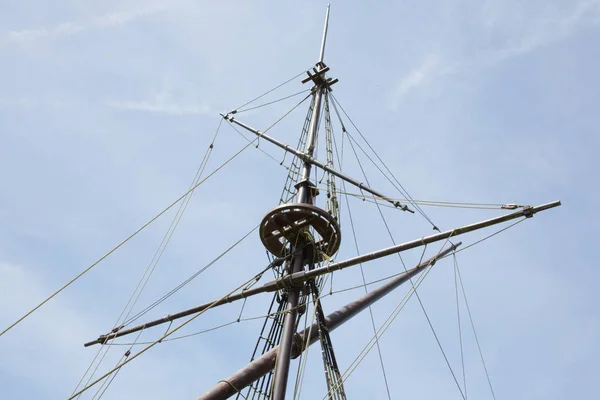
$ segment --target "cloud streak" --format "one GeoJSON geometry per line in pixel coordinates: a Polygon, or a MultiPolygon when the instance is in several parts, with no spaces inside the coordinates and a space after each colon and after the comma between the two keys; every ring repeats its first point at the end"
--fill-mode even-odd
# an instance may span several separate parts
{"type": "Polygon", "coordinates": [[[453,62],[444,61],[437,55],[429,55],[422,64],[405,74],[398,82],[392,95],[391,107],[396,108],[400,100],[410,92],[440,76],[458,73],[490,67],[494,65],[510,59],[528,54],[540,48],[565,39],[574,33],[578,27],[587,22],[593,25],[600,23],[600,0],[592,0],[579,3],[568,13],[558,18],[552,18],[541,22],[528,34],[515,44],[501,48],[484,51],[465,61],[453,62]]]}
{"type": "Polygon", "coordinates": [[[5,108],[12,108],[14,107],[24,109],[30,109],[36,107],[48,107],[56,110],[60,110],[72,107],[70,104],[62,99],[58,98],[40,98],[20,97],[17,98],[0,98],[0,109],[5,108]]]}
{"type": "Polygon", "coordinates": [[[198,115],[210,113],[210,107],[203,102],[199,103],[194,102],[182,103],[179,99],[182,97],[189,97],[177,91],[173,82],[173,78],[170,74],[166,74],[163,78],[163,82],[160,88],[150,100],[133,101],[129,100],[122,101],[118,100],[108,101],[107,106],[126,111],[135,111],[166,114],[169,115],[198,115]]]}
{"type": "Polygon", "coordinates": [[[397,93],[400,97],[404,95],[414,88],[424,83],[435,73],[439,66],[438,57],[435,55],[429,55],[421,65],[411,71],[402,78],[397,87],[397,93]]]}
{"type": "Polygon", "coordinates": [[[210,107],[202,104],[180,104],[151,101],[113,101],[108,103],[108,105],[115,108],[128,111],[136,111],[157,113],[161,113],[171,115],[195,115],[206,114],[210,112],[210,107]]]}
{"type": "Polygon", "coordinates": [[[569,14],[561,18],[550,19],[540,23],[532,33],[526,36],[516,45],[493,51],[487,54],[481,64],[494,64],[512,58],[531,53],[539,48],[549,45],[558,41],[563,40],[573,34],[577,27],[589,17],[592,24],[598,24],[600,15],[600,0],[594,0],[578,3],[569,14]]]}
{"type": "Polygon", "coordinates": [[[28,43],[40,40],[72,36],[81,32],[91,30],[108,28],[125,24],[156,13],[165,9],[165,5],[152,5],[152,6],[144,8],[107,14],[81,22],[65,22],[53,27],[44,27],[9,31],[5,39],[11,43],[28,43]]]}

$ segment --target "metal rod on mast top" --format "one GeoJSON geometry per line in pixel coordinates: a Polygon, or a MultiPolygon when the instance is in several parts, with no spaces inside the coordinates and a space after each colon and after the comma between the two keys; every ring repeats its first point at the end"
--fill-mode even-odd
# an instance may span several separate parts
{"type": "Polygon", "coordinates": [[[330,4],[328,4],[326,14],[325,23],[323,33],[321,48],[320,52],[319,63],[322,63],[323,61],[325,49],[326,40],[327,34],[329,17],[330,9],[330,4]]]}
{"type": "MultiPolygon", "coordinates": [[[[296,329],[297,312],[300,293],[300,287],[293,287],[289,289],[283,325],[283,330],[273,378],[273,400],[284,400],[285,398],[291,358],[293,339],[296,329]]],[[[310,122],[306,145],[305,153],[308,157],[312,157],[317,140],[322,96],[325,89],[324,83],[315,82],[314,95],[314,109],[310,122]]],[[[301,180],[298,185],[297,203],[314,204],[314,199],[312,185],[310,181],[310,175],[312,164],[304,159],[301,180]]],[[[303,251],[297,254],[300,249],[306,245],[302,241],[292,245],[291,252],[296,255],[291,260],[291,273],[302,272],[307,261],[303,251]]],[[[328,5],[319,60],[318,64],[322,64],[324,53],[329,15],[329,7],[328,5]]]]}

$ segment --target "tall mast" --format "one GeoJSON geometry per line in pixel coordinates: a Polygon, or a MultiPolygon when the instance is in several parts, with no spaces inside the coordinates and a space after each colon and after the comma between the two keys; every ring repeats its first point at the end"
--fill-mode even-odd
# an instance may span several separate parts
{"type": "MultiPolygon", "coordinates": [[[[113,339],[194,314],[228,303],[266,292],[277,292],[276,298],[280,307],[273,325],[277,327],[274,336],[260,338],[268,343],[259,357],[253,355],[250,363],[200,396],[199,400],[221,400],[236,394],[243,397],[241,390],[263,378],[260,388],[251,388],[262,398],[266,396],[274,400],[285,400],[291,358],[300,356],[312,344],[320,340],[329,392],[327,397],[345,400],[342,377],[339,371],[328,332],[336,328],[451,252],[461,243],[456,244],[416,266],[326,317],[321,307],[316,279],[332,272],[456,236],[522,217],[531,218],[535,213],[559,206],[561,201],[535,206],[513,206],[506,209],[523,208],[519,211],[421,238],[336,262],[330,262],[340,247],[341,233],[336,214],[328,204],[328,211],[315,206],[316,186],[310,182],[310,173],[313,166],[385,201],[404,211],[414,212],[399,202],[334,169],[333,162],[324,164],[313,158],[321,115],[321,106],[324,101],[325,136],[331,135],[327,93],[338,80],[324,77],[329,70],[324,61],[330,7],[327,6],[319,59],[302,83],[312,82],[312,102],[302,132],[299,148],[295,149],[233,118],[234,111],[222,117],[226,120],[243,128],[294,155],[294,170],[288,176],[289,182],[296,182],[296,203],[282,203],[267,213],[260,225],[260,237],[267,250],[276,257],[268,267],[276,270],[277,277],[261,286],[230,294],[214,301],[127,329],[121,326],[85,345],[106,344],[113,339]],[[297,333],[298,310],[308,303],[310,294],[313,295],[316,323],[297,333]],[[315,269],[315,265],[328,260],[326,264],[315,269]],[[265,381],[268,388],[263,391],[265,381]]],[[[88,388],[106,378],[139,355],[175,332],[179,328],[169,331],[158,340],[118,365],[113,369],[70,397],[75,398],[88,388]]],[[[286,186],[287,191],[293,198],[293,191],[286,186]]],[[[273,315],[270,310],[267,318],[273,315]]]]}
{"type": "MultiPolygon", "coordinates": [[[[296,331],[296,325],[298,305],[300,294],[300,287],[292,287],[289,291],[283,326],[283,331],[275,366],[273,386],[273,400],[284,400],[286,392],[292,350],[293,338],[296,331]]],[[[313,156],[315,146],[317,142],[323,92],[327,88],[327,84],[323,76],[326,71],[323,62],[326,40],[330,6],[328,5],[326,15],[320,52],[319,60],[316,65],[313,91],[314,109],[310,122],[306,145],[305,154],[309,157],[313,156]]],[[[311,188],[315,185],[310,184],[311,163],[304,161],[302,171],[301,179],[298,183],[297,203],[313,205],[316,192],[311,188]]],[[[297,273],[303,270],[305,265],[309,262],[306,243],[297,241],[291,244],[291,250],[292,258],[290,263],[292,267],[287,273],[297,273]]]]}

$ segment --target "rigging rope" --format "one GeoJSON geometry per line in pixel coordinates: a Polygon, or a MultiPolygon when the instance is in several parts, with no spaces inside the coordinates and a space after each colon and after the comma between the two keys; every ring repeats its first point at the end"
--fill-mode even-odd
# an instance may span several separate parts
{"type": "MultiPolygon", "coordinates": [[[[34,312],[77,280],[118,249],[161,216],[186,197],[190,193],[210,178],[249,147],[260,139],[258,137],[253,140],[244,146],[237,152],[214,170],[208,175],[160,212],[143,225],[137,230],[96,261],[89,266],[36,306],[0,333],[0,337],[10,330],[34,312]]],[[[263,133],[266,133],[292,112],[310,96],[310,94],[302,100],[267,128],[263,133]]]]}
{"type": "MultiPolygon", "coordinates": [[[[335,167],[334,162],[334,148],[333,137],[334,135],[330,112],[328,91],[325,91],[324,96],[324,119],[326,143],[326,165],[333,169],[335,167]]],[[[326,190],[326,199],[327,211],[332,215],[333,215],[337,222],[340,223],[340,211],[337,197],[336,178],[332,173],[326,172],[323,176],[327,175],[326,190]]],[[[337,155],[338,160],[339,162],[339,155],[337,155]]],[[[335,148],[336,152],[337,154],[337,148],[335,148]]]]}
{"type": "MultiPolygon", "coordinates": [[[[293,399],[298,399],[301,393],[303,381],[307,363],[308,357],[308,351],[310,347],[309,341],[317,313],[316,308],[317,310],[318,301],[317,303],[318,298],[313,298],[313,308],[311,316],[310,326],[309,328],[308,321],[308,314],[306,311],[304,314],[305,318],[304,329],[308,329],[308,335],[306,335],[302,350],[300,354],[300,361],[298,364],[298,370],[296,375],[296,379],[294,389],[293,399]]],[[[305,297],[305,302],[300,302],[305,308],[310,300],[306,295],[305,297]]]]}
{"type": "MultiPolygon", "coordinates": [[[[398,181],[368,142],[364,136],[356,126],[345,111],[339,102],[334,97],[334,107],[337,102],[340,107],[346,116],[363,139],[367,144],[373,153],[396,182],[403,190],[406,197],[410,199],[412,203],[427,220],[433,225],[434,229],[439,230],[435,224],[431,221],[418,205],[419,203],[424,205],[435,206],[455,207],[466,208],[486,208],[484,209],[494,208],[498,207],[502,209],[513,209],[517,208],[522,207],[515,204],[489,205],[466,203],[435,202],[416,202],[398,181]]],[[[460,387],[452,369],[445,355],[440,343],[428,317],[425,312],[427,318],[430,325],[442,352],[451,371],[457,385],[460,391],[460,387]]],[[[511,227],[522,221],[517,221],[517,222],[479,241],[474,243],[471,245],[461,249],[458,251],[462,251],[472,246],[511,227]]],[[[353,140],[357,145],[375,166],[383,173],[377,165],[362,148],[351,135],[348,134],[350,141],[351,145],[353,140]]],[[[418,298],[421,305],[422,306],[418,293],[416,293],[418,298]]],[[[466,389],[466,379],[462,379],[465,383],[465,391],[466,389]]],[[[379,205],[376,199],[374,199],[375,204],[379,205]]],[[[464,366],[463,368],[463,376],[464,374],[464,366]]],[[[339,118],[339,112],[338,115],[339,118]]]]}
{"type": "MultiPolygon", "coordinates": [[[[412,278],[409,281],[413,287],[415,295],[431,330],[443,356],[460,393],[464,397],[461,389],[455,374],[445,352],[422,301],[414,285],[412,278]]],[[[393,244],[396,245],[396,242],[378,201],[375,198],[375,203],[383,223],[393,244]]],[[[351,141],[349,141],[350,146],[355,156],[367,184],[370,185],[368,178],[361,163],[355,148],[351,141]]],[[[406,273],[408,270],[401,254],[400,253],[396,253],[406,273]]],[[[440,230],[438,229],[434,224],[434,229],[440,230]]],[[[451,236],[447,239],[450,240],[451,236]]]]}
{"type": "MultiPolygon", "coordinates": [[[[291,198],[297,195],[297,190],[295,186],[301,174],[301,163],[298,156],[294,155],[290,163],[290,167],[288,167],[288,174],[280,198],[280,204],[285,203],[283,198],[287,195],[291,198]]],[[[310,122],[314,111],[315,101],[314,96],[311,100],[303,125],[300,136],[298,140],[297,149],[301,149],[305,148],[310,122]]],[[[284,152],[284,158],[287,153],[288,152],[284,152]]]]}
{"type": "Polygon", "coordinates": [[[252,107],[240,110],[241,109],[236,109],[236,114],[238,114],[249,111],[257,109],[277,103],[299,95],[307,92],[311,89],[307,89],[300,91],[290,95],[280,98],[276,100],[265,103],[252,107]]]}
{"type": "MultiPolygon", "coordinates": [[[[123,311],[115,323],[115,327],[119,326],[121,319],[129,306],[129,310],[122,320],[127,320],[133,310],[163,254],[180,222],[187,207],[194,193],[191,192],[180,205],[170,225],[154,255],[129,300],[123,311]],[[133,298],[139,288],[139,291],[134,301],[133,298]]],[[[207,165],[213,150],[215,142],[221,127],[223,120],[220,119],[217,129],[209,145],[190,185],[191,189],[200,179],[207,165]]]]}
{"type": "MultiPolygon", "coordinates": [[[[335,291],[330,291],[328,295],[332,295],[352,290],[360,289],[366,286],[382,282],[393,278],[399,275],[404,274],[404,272],[400,272],[395,274],[379,279],[372,281],[362,285],[358,285],[342,289],[335,291]]],[[[480,240],[479,240],[464,248],[456,250],[451,254],[454,256],[459,252],[465,249],[476,245],[504,231],[525,220],[527,218],[524,218],[515,223],[501,229],[491,234],[480,240]]],[[[368,353],[374,346],[376,342],[373,342],[375,335],[371,340],[365,347],[363,351],[370,345],[369,349],[365,351],[368,353]]],[[[482,363],[484,364],[483,357],[481,349],[479,343],[478,346],[480,354],[480,358],[482,358],[482,363]]],[[[447,255],[442,257],[436,257],[436,261],[440,262],[439,261],[451,255],[447,255]]],[[[383,333],[379,333],[383,327],[386,323],[385,322],[377,333],[378,337],[381,337],[383,333]]],[[[429,269],[423,273],[421,280],[429,273],[429,269]]],[[[491,380],[488,379],[488,383],[492,392],[493,392],[493,388],[491,386],[491,380]]],[[[458,270],[459,283],[461,280],[460,271],[458,270]]],[[[419,280],[415,286],[418,288],[421,282],[419,280]]],[[[349,366],[347,370],[343,373],[345,375],[352,366],[349,366]]],[[[445,243],[438,253],[439,255],[445,246],[445,243]]],[[[407,303],[408,299],[403,299],[401,302],[407,303]]],[[[484,369],[487,375],[487,367],[484,366],[484,369]]],[[[360,353],[355,360],[356,361],[360,357],[360,353]]],[[[463,287],[463,295],[467,296],[466,295],[463,287]]],[[[397,313],[401,310],[396,307],[397,313]]],[[[465,400],[466,400],[466,390],[464,396],[465,400]]],[[[466,299],[465,300],[465,304],[468,306],[466,299]]],[[[324,295],[320,297],[326,297],[327,295],[324,295]]],[[[472,328],[474,329],[474,324],[472,324],[472,328]]],[[[478,341],[477,336],[475,341],[479,342],[478,341]]],[[[448,238],[446,242],[447,243],[450,238],[448,238]]],[[[344,380],[345,381],[348,377],[345,377],[344,380]]],[[[493,394],[494,398],[495,400],[495,394],[493,394]]],[[[365,354],[362,359],[367,355],[365,354]]],[[[423,256],[422,254],[421,260],[423,256]]]]}
{"type": "Polygon", "coordinates": [[[521,219],[485,237],[463,248],[457,250],[456,253],[458,253],[476,245],[498,234],[507,230],[524,221],[528,218],[525,217],[521,219]]]}
{"type": "MultiPolygon", "coordinates": [[[[185,199],[180,205],[175,216],[170,225],[153,257],[124,308],[114,324],[115,328],[120,326],[121,319],[130,305],[129,311],[125,317],[125,321],[128,318],[155,268],[171,238],[193,194],[192,190],[184,195],[185,199]],[[139,293],[131,305],[132,301],[139,289],[139,293]]],[[[102,351],[104,352],[86,381],[86,385],[89,383],[104,360],[110,350],[110,342],[108,346],[99,348],[91,362],[73,391],[74,394],[82,383],[90,371],[102,351]]],[[[197,187],[198,182],[207,164],[222,123],[222,118],[210,143],[191,184],[190,189],[197,187]]]]}
{"type": "MultiPolygon", "coordinates": [[[[503,206],[468,206],[457,204],[458,205],[446,204],[442,204],[430,202],[421,202],[417,204],[420,204],[426,206],[442,207],[453,208],[470,209],[489,210],[494,210],[503,209],[503,206]]],[[[367,195],[361,194],[348,193],[347,195],[357,198],[372,204],[376,204],[373,198],[367,195]]],[[[399,209],[393,205],[387,204],[380,204],[381,206],[386,207],[392,209],[399,209]]],[[[390,200],[394,201],[399,199],[390,198],[390,200]]]]}
{"type": "Polygon", "coordinates": [[[141,317],[164,301],[182,288],[222,258],[253,233],[257,230],[260,224],[253,228],[229,247],[203,267],[160,298],[135,315],[124,322],[119,328],[121,328],[130,324],[141,317]]]}
{"type": "Polygon", "coordinates": [[[454,281],[456,302],[457,318],[457,324],[459,340],[461,361],[464,394],[466,400],[468,396],[467,391],[466,376],[464,360],[464,354],[461,323],[460,306],[459,299],[458,282],[457,269],[456,256],[453,252],[454,262],[454,281]]]}
{"type": "MultiPolygon", "coordinates": [[[[335,96],[331,95],[334,101],[333,103],[334,107],[344,131],[349,136],[349,144],[354,141],[353,137],[348,133],[344,126],[340,115],[337,106],[339,106],[354,128],[359,134],[373,153],[393,179],[393,182],[370,157],[356,141],[356,144],[373,164],[400,193],[404,195],[409,203],[413,201],[412,197],[391,171],[376,152],[356,125],[339,102],[335,96]]],[[[433,222],[417,204],[412,204],[418,211],[433,227],[433,229],[439,231],[439,229],[433,222]]]]}
{"type": "MultiPolygon", "coordinates": [[[[376,345],[378,353],[383,376],[388,399],[392,400],[391,399],[391,395],[387,378],[387,373],[386,373],[381,350],[378,337],[376,339],[376,345]]],[[[355,229],[350,207],[347,195],[346,197],[345,195],[346,207],[348,210],[349,220],[351,227],[354,242],[357,255],[360,255],[355,229]]],[[[368,293],[367,285],[363,267],[362,263],[359,265],[365,293],[368,293]]],[[[372,328],[375,335],[376,335],[376,329],[373,312],[371,306],[368,306],[372,328]]],[[[345,185],[343,182],[342,184],[343,188],[345,185]]]]}
{"type": "Polygon", "coordinates": [[[92,387],[109,376],[114,372],[135,359],[156,345],[194,320],[198,317],[214,307],[218,303],[245,286],[252,281],[258,281],[266,271],[270,269],[273,266],[269,265],[267,267],[257,274],[232,290],[222,297],[216,300],[205,309],[195,314],[172,330],[167,332],[158,339],[132,356],[92,382],[87,385],[79,391],[68,398],[67,400],[71,400],[78,396],[88,389],[92,387]]]}
{"type": "MultiPolygon", "coordinates": [[[[387,375],[380,346],[379,339],[376,337],[376,344],[381,368],[385,386],[387,397],[391,400],[391,395],[387,378],[387,375]]],[[[344,197],[351,227],[356,254],[360,255],[357,237],[349,201],[347,194],[344,197]]],[[[359,265],[365,293],[368,292],[364,270],[362,263],[359,265]]],[[[376,333],[376,327],[372,308],[371,306],[368,307],[372,328],[375,335],[376,333]]],[[[346,183],[342,179],[341,183],[343,190],[339,193],[346,194],[346,183]]],[[[336,154],[339,163],[341,164],[340,156],[337,150],[337,146],[335,146],[336,154]]],[[[328,97],[326,93],[325,99],[328,106],[328,97]]]]}
{"type": "Polygon", "coordinates": [[[205,182],[255,142],[258,138],[243,147],[231,157],[219,166],[203,179],[170,204],[164,209],[130,235],[93,263],[69,281],[32,309],[0,333],[0,337],[3,335],[30,315],[69,286],[88,272],[98,264],[109,256],[126,243],[182,200],[190,193],[194,191],[198,187],[205,182]]]}
{"type": "MultiPolygon", "coordinates": [[[[168,342],[187,338],[196,336],[226,327],[238,323],[251,321],[284,315],[287,312],[284,310],[279,310],[275,312],[257,316],[241,318],[235,318],[229,322],[188,334],[162,339],[162,342],[168,342]]],[[[151,344],[155,341],[148,341],[144,342],[137,341],[133,342],[120,342],[112,343],[112,346],[120,346],[143,345],[151,344]]],[[[301,304],[296,307],[290,309],[292,310],[300,310],[305,306],[301,304]]],[[[330,294],[329,293],[318,296],[320,300],[331,295],[330,294]]]]}
{"type": "MultiPolygon", "coordinates": [[[[278,161],[276,158],[266,151],[260,147],[255,147],[256,149],[260,151],[275,162],[287,170],[290,169],[286,166],[282,164],[284,163],[278,161]]],[[[251,140],[232,123],[229,121],[227,121],[230,127],[234,130],[243,138],[248,142],[251,142],[251,140]]]]}
{"type": "MultiPolygon", "coordinates": [[[[124,323],[117,328],[121,329],[130,324],[164,301],[186,285],[215,263],[232,250],[244,240],[261,225],[257,225],[237,241],[218,256],[202,268],[166,294],[130,319],[123,322],[124,323]]],[[[106,353],[105,353],[86,384],[90,381],[95,373],[106,353]]],[[[111,345],[116,345],[112,341],[105,345],[110,349],[111,345]]],[[[137,340],[130,345],[135,345],[137,340]]],[[[245,290],[249,288],[246,286],[245,290]]],[[[246,300],[244,299],[244,305],[246,300]]],[[[239,320],[242,317],[238,317],[239,320]]],[[[169,326],[171,326],[172,320],[169,326]]],[[[142,329],[140,333],[144,330],[142,329]]],[[[114,379],[114,376],[111,381],[114,379]]],[[[139,338],[138,334],[137,338],[139,338]]]]}
{"type": "MultiPolygon", "coordinates": [[[[469,203],[426,201],[415,201],[392,173],[351,119],[341,105],[333,95],[334,103],[334,108],[342,125],[343,132],[347,134],[350,140],[349,142],[365,178],[367,179],[355,149],[351,142],[354,142],[359,148],[393,186],[401,192],[421,214],[432,225],[434,229],[439,231],[439,229],[424,212],[419,205],[469,208],[483,208],[488,209],[492,208],[511,209],[522,207],[514,204],[491,204],[469,203]],[[336,106],[337,103],[346,116],[359,134],[396,183],[394,184],[355,139],[346,131],[336,106]]],[[[463,394],[457,379],[447,358],[427,313],[419,296],[413,284],[414,291],[442,353],[458,388],[462,395],[466,400],[466,379],[464,369],[464,357],[462,361],[463,365],[463,378],[465,393],[463,394]]],[[[464,250],[521,222],[521,220],[485,238],[459,250],[460,251],[464,250]]],[[[380,214],[385,224],[391,239],[395,244],[390,230],[381,211],[380,204],[374,197],[373,201],[377,206],[380,214]]],[[[398,255],[406,271],[404,263],[400,254],[398,255]]],[[[463,357],[462,352],[462,339],[461,342],[461,358],[463,357]]],[[[366,200],[364,194],[356,197],[361,197],[366,200]]]]}
{"type": "MultiPolygon", "coordinates": [[[[459,208],[482,209],[491,209],[495,210],[502,209],[506,210],[507,209],[513,210],[519,208],[523,208],[523,205],[500,203],[485,203],[463,202],[437,201],[433,200],[413,200],[414,204],[418,204],[428,206],[451,207],[459,208]]],[[[372,200],[376,199],[376,197],[370,194],[349,192],[342,190],[335,191],[340,194],[344,194],[350,196],[374,203],[372,200]]],[[[396,201],[406,201],[406,199],[389,197],[389,200],[396,201]]],[[[380,205],[394,209],[398,208],[391,205],[385,204],[380,205]]],[[[317,189],[322,190],[326,190],[326,187],[314,187],[317,189]]]]}
{"type": "MultiPolygon", "coordinates": [[[[239,322],[243,322],[266,318],[284,314],[286,311],[278,311],[276,312],[258,316],[242,318],[238,320],[237,318],[227,323],[193,333],[166,339],[162,342],[177,340],[198,335],[228,326],[239,322]]],[[[370,281],[366,283],[337,290],[328,292],[328,293],[319,295],[319,299],[323,299],[330,296],[348,291],[360,289],[371,285],[392,279],[400,275],[406,274],[404,272],[399,272],[385,277],[370,281]]],[[[436,256],[436,263],[458,252],[458,249],[454,252],[444,256],[436,256]]],[[[112,346],[118,346],[131,345],[131,342],[121,343],[112,343],[112,346]]],[[[149,344],[153,342],[137,342],[136,345],[149,344]]],[[[299,305],[293,309],[300,310],[303,306],[303,305],[299,305]]],[[[330,278],[333,276],[333,272],[325,277],[330,278]]]]}
{"type": "MultiPolygon", "coordinates": [[[[282,332],[282,316],[272,319],[267,338],[264,335],[267,329],[268,317],[265,320],[254,350],[251,360],[255,357],[259,348],[261,341],[265,341],[262,350],[262,354],[269,350],[278,342],[282,332]]],[[[245,397],[239,392],[238,397],[251,398],[268,398],[271,389],[272,371],[252,384],[248,389],[245,397]]],[[[263,132],[264,134],[293,111],[312,95],[309,94],[263,132]]],[[[288,167],[284,167],[288,172],[288,181],[291,179],[297,179],[298,172],[288,167]]],[[[296,194],[288,189],[289,198],[284,201],[286,191],[284,187],[284,191],[280,197],[280,203],[286,202],[296,194]]],[[[283,166],[283,161],[279,162],[272,156],[261,149],[262,152],[281,166],[283,166]]],[[[249,140],[229,121],[228,121],[235,131],[247,140],[249,140]]],[[[279,301],[279,310],[285,309],[285,301],[279,301]]],[[[274,293],[273,301],[280,296],[280,293],[274,293]]],[[[276,277],[281,275],[274,269],[276,277]]],[[[312,102],[308,112],[310,113],[312,109],[312,102]]],[[[270,311],[274,304],[272,301],[270,311]]],[[[295,164],[292,161],[292,168],[295,164]]],[[[300,141],[303,141],[301,136],[300,141]]]]}
{"type": "MultiPolygon", "coordinates": [[[[88,378],[84,386],[88,384],[91,380],[105,357],[109,350],[108,345],[105,349],[103,346],[100,346],[94,357],[88,367],[79,381],[71,394],[72,395],[74,394],[83,382],[92,367],[102,351],[104,351],[104,353],[98,362],[98,363],[88,378]]],[[[81,396],[81,395],[77,397],[79,398],[81,396]]]]}
{"type": "Polygon", "coordinates": [[[459,281],[463,295],[469,318],[477,346],[482,364],[486,375],[487,380],[493,399],[495,400],[496,398],[495,394],[488,371],[483,355],[476,331],[472,316],[469,305],[467,299],[466,293],[458,265],[456,257],[456,252],[453,255],[454,258],[455,268],[459,281]]]}
{"type": "Polygon", "coordinates": [[[269,90],[249,101],[240,106],[233,110],[235,111],[248,105],[263,97],[272,92],[292,81],[305,74],[306,70],[303,70],[303,71],[299,73],[293,77],[289,79],[269,90]]]}
{"type": "MultiPolygon", "coordinates": [[[[197,335],[221,328],[239,322],[249,321],[278,315],[282,315],[285,311],[278,311],[280,312],[271,313],[264,315],[253,317],[243,318],[238,321],[237,319],[225,324],[194,333],[166,339],[163,340],[164,342],[181,339],[197,335]]],[[[354,286],[334,291],[330,291],[329,293],[320,295],[318,299],[322,299],[328,296],[352,290],[360,289],[361,288],[388,280],[403,274],[405,273],[400,271],[399,273],[393,274],[386,277],[374,280],[361,285],[354,286]]],[[[486,239],[508,229],[508,227],[506,227],[486,237],[486,239]]],[[[112,343],[113,346],[131,345],[133,343],[112,343]]],[[[154,343],[152,342],[137,342],[136,345],[140,345],[154,343]]],[[[437,257],[436,260],[439,261],[449,256],[449,255],[441,257],[437,257]]],[[[469,246],[470,247],[483,241],[484,239],[476,242],[469,246]]],[[[451,254],[459,253],[459,249],[451,254]]],[[[300,305],[295,308],[299,309],[303,306],[300,305]]],[[[518,222],[524,221],[522,219],[518,222]]],[[[333,275],[332,273],[328,278],[333,275]]]]}
{"type": "MultiPolygon", "coordinates": [[[[114,380],[119,372],[120,372],[121,368],[118,368],[110,378],[111,379],[106,379],[98,389],[91,400],[94,400],[99,393],[100,395],[98,399],[102,397],[114,380]],[[100,393],[101,389],[103,391],[100,393]]],[[[123,355],[116,365],[118,365],[131,354],[131,350],[133,349],[133,343],[130,347],[123,355]]],[[[136,337],[135,341],[137,341],[143,332],[144,330],[143,328],[136,337]]],[[[80,394],[78,398],[82,395],[80,394]]]]}
{"type": "MultiPolygon", "coordinates": [[[[426,267],[426,270],[417,278],[417,282],[410,287],[398,304],[381,326],[375,335],[373,336],[348,367],[342,376],[344,376],[343,381],[345,382],[356,369],[360,363],[364,360],[366,356],[375,345],[376,337],[381,337],[387,330],[391,324],[413,295],[432,269],[433,265],[426,267]]],[[[447,238],[437,255],[440,254],[448,242],[450,238],[447,238]]],[[[421,263],[424,253],[424,251],[421,256],[421,263]]],[[[459,386],[459,391],[462,393],[459,386]]]]}
{"type": "MultiPolygon", "coordinates": [[[[129,310],[125,316],[124,321],[129,317],[141,295],[165,250],[187,207],[194,192],[191,192],[180,205],[170,225],[153,257],[126,305],[114,325],[115,328],[122,328],[121,319],[129,306],[129,310]],[[138,293],[132,305],[131,303],[137,291],[138,293]]],[[[207,149],[198,169],[190,186],[191,187],[197,183],[205,169],[213,149],[216,138],[220,130],[222,123],[221,119],[211,142],[207,149]]],[[[111,347],[109,343],[105,352],[92,373],[85,384],[89,383],[95,374],[111,347]]],[[[116,372],[107,384],[110,385],[116,376],[116,372]]],[[[81,381],[74,390],[75,393],[81,383],[81,381]]],[[[89,366],[93,365],[95,358],[89,366]]],[[[103,388],[101,386],[97,393],[103,388]]]]}

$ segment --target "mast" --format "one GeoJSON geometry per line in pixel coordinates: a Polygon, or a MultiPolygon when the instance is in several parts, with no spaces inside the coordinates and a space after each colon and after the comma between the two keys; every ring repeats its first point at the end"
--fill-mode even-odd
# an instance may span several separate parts
{"type": "MultiPolygon", "coordinates": [[[[116,329],[109,333],[100,336],[96,339],[85,344],[86,347],[96,344],[103,344],[113,339],[162,324],[212,308],[216,307],[263,293],[275,291],[301,285],[310,280],[320,276],[398,253],[444,240],[455,238],[464,234],[523,217],[530,218],[537,213],[560,206],[560,201],[553,202],[532,207],[526,207],[519,211],[455,228],[436,234],[423,237],[341,261],[331,263],[323,267],[288,275],[284,277],[268,281],[261,286],[230,295],[218,300],[213,300],[198,306],[182,311],[124,330],[116,329]]],[[[270,264],[270,268],[280,265],[284,260],[277,259],[270,264]]]]}
{"type": "MultiPolygon", "coordinates": [[[[445,257],[462,244],[459,242],[452,245],[430,258],[419,263],[416,267],[402,273],[388,282],[335,311],[328,315],[325,319],[328,328],[331,332],[351,319],[362,311],[366,309],[413,277],[422,272],[427,268],[434,265],[437,260],[445,257]]],[[[217,385],[201,395],[197,400],[219,400],[228,398],[236,394],[237,392],[273,369],[281,346],[277,346],[253,361],[229,377],[220,381],[217,385]]],[[[295,334],[297,344],[307,342],[310,346],[319,340],[318,322],[295,334]]],[[[296,358],[305,350],[296,344],[292,350],[292,357],[296,358]]]]}
{"type": "MultiPolygon", "coordinates": [[[[296,332],[297,311],[300,293],[300,287],[291,287],[288,292],[288,300],[285,313],[282,337],[276,361],[273,385],[273,400],[284,400],[286,392],[292,349],[293,337],[296,332]]],[[[330,8],[328,4],[326,15],[320,52],[319,60],[316,65],[315,76],[321,79],[312,79],[315,84],[313,88],[314,108],[310,123],[305,152],[308,157],[312,157],[317,140],[320,118],[322,97],[327,85],[322,76],[326,72],[323,62],[330,8]]],[[[311,188],[315,186],[309,182],[312,164],[304,160],[301,179],[298,185],[297,203],[313,205],[316,192],[311,188]]],[[[290,263],[293,267],[288,270],[290,274],[300,272],[304,269],[304,265],[309,262],[306,243],[301,240],[291,244],[291,252],[293,256],[290,263]]]]}
{"type": "MultiPolygon", "coordinates": [[[[309,181],[312,166],[341,179],[405,211],[414,212],[399,202],[334,169],[333,162],[324,164],[313,158],[321,115],[321,106],[324,101],[325,132],[327,137],[329,116],[327,91],[338,80],[324,77],[329,70],[323,61],[327,34],[330,7],[327,6],[319,59],[302,83],[312,82],[312,104],[306,119],[300,143],[306,138],[305,144],[294,149],[235,119],[230,114],[222,115],[224,119],[240,126],[297,157],[302,163],[296,164],[292,181],[296,183],[296,203],[282,203],[267,213],[260,225],[260,237],[267,250],[276,257],[268,267],[277,270],[277,277],[261,286],[230,294],[217,300],[124,330],[122,326],[84,345],[107,344],[109,340],[203,311],[265,292],[275,292],[281,307],[277,314],[283,316],[283,324],[277,320],[282,329],[280,339],[266,339],[270,346],[258,357],[252,356],[250,363],[200,396],[199,400],[221,400],[236,394],[245,398],[240,391],[268,375],[266,393],[260,385],[261,396],[270,393],[272,400],[285,400],[291,359],[299,356],[312,344],[320,340],[324,356],[329,399],[334,388],[337,399],[346,399],[328,331],[333,330],[442,258],[454,251],[460,243],[455,244],[354,301],[325,317],[319,299],[318,277],[356,265],[442,240],[448,240],[462,234],[518,218],[531,218],[535,213],[559,206],[559,201],[533,207],[525,206],[519,211],[432,235],[336,262],[331,260],[340,247],[341,233],[337,218],[327,204],[327,210],[315,206],[316,186],[309,181]],[[316,323],[298,332],[299,310],[308,303],[311,294],[317,311],[315,315],[316,323]],[[314,266],[326,261],[326,266],[314,266]]],[[[130,358],[120,363],[113,369],[71,397],[73,398],[116,371],[139,355],[175,332],[181,325],[130,358]]]]}

